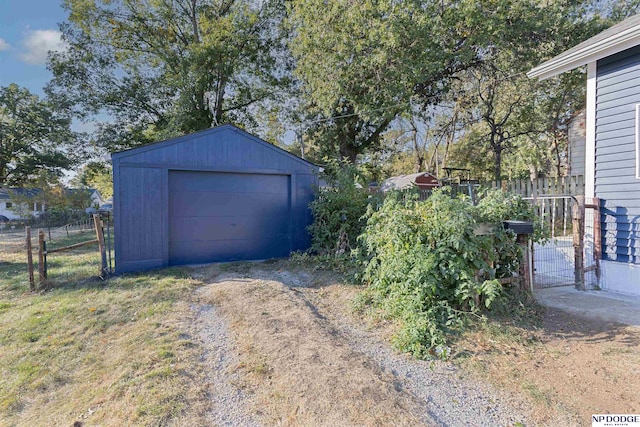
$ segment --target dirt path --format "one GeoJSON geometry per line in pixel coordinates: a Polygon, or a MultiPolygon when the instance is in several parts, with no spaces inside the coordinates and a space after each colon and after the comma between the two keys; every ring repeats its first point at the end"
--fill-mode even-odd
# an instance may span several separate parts
{"type": "Polygon", "coordinates": [[[549,308],[545,313],[543,323],[537,328],[513,330],[503,337],[495,336],[489,343],[486,335],[471,335],[467,344],[470,356],[467,362],[468,367],[499,387],[521,394],[530,400],[534,415],[531,419],[535,425],[588,425],[592,414],[612,413],[617,414],[635,414],[640,412],[640,328],[586,318],[549,308]]]}
{"type": "Polygon", "coordinates": [[[451,364],[417,361],[396,353],[387,344],[384,327],[374,328],[351,314],[349,301],[358,290],[353,287],[340,284],[328,273],[282,270],[275,265],[241,265],[237,271],[221,271],[216,267],[210,267],[208,285],[199,290],[195,326],[207,350],[203,359],[212,371],[210,393],[214,401],[212,422],[219,425],[469,425],[511,425],[528,422],[526,404],[466,377],[451,364]]]}

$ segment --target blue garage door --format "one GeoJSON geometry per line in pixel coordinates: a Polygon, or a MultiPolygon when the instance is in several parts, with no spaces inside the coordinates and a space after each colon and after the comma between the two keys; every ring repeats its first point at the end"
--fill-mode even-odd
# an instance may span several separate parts
{"type": "Polygon", "coordinates": [[[176,265],[219,261],[256,260],[289,256],[290,251],[290,188],[288,175],[245,174],[180,171],[169,171],[169,264],[176,265]]]}

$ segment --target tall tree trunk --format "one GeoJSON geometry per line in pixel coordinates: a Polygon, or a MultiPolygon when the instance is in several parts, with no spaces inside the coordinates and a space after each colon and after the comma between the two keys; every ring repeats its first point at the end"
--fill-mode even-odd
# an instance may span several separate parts
{"type": "Polygon", "coordinates": [[[226,87],[226,77],[222,76],[219,82],[216,94],[216,99],[214,119],[214,125],[219,127],[222,121],[224,110],[223,111],[224,98],[226,87]]]}
{"type": "Polygon", "coordinates": [[[496,182],[501,182],[502,175],[501,168],[501,162],[502,158],[501,156],[502,148],[501,146],[497,146],[495,147],[494,148],[494,158],[495,162],[494,169],[494,178],[496,182]]]}
{"type": "Polygon", "coordinates": [[[412,136],[414,148],[415,157],[414,170],[415,173],[421,172],[423,170],[425,159],[425,155],[424,151],[420,145],[418,139],[417,128],[413,124],[412,136]]]}
{"type": "Polygon", "coordinates": [[[191,11],[190,9],[191,14],[190,18],[192,26],[193,31],[194,41],[196,43],[200,43],[200,37],[198,24],[197,17],[197,0],[192,0],[191,3],[191,11]]]}
{"type": "MultiPolygon", "coordinates": [[[[441,164],[440,170],[448,166],[449,149],[454,140],[455,136],[457,119],[458,113],[458,103],[454,104],[454,108],[450,124],[449,131],[446,138],[445,143],[445,150],[441,164]]],[[[436,170],[436,175],[440,176],[439,172],[440,171],[436,170]]]]}
{"type": "Polygon", "coordinates": [[[357,156],[359,153],[357,148],[353,144],[345,143],[340,143],[339,151],[340,153],[340,159],[343,161],[347,161],[351,163],[355,165],[357,156]]]}

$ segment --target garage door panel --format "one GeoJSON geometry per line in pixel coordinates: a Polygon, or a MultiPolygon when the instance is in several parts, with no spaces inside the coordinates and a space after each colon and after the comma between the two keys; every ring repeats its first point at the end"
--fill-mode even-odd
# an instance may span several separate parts
{"type": "Polygon", "coordinates": [[[171,194],[170,203],[170,215],[187,217],[194,216],[231,216],[241,214],[248,211],[256,215],[286,215],[288,208],[288,193],[250,193],[206,192],[177,192],[171,194]]]}
{"type": "Polygon", "coordinates": [[[231,240],[254,239],[258,236],[265,239],[287,239],[287,232],[286,234],[287,227],[286,218],[275,224],[270,221],[262,220],[253,216],[230,216],[226,217],[177,217],[173,219],[170,231],[170,241],[231,240]]]}
{"type": "Polygon", "coordinates": [[[262,259],[288,256],[291,248],[291,237],[290,178],[286,175],[242,174],[207,172],[169,171],[169,263],[174,265],[205,262],[262,259]]]}
{"type": "Polygon", "coordinates": [[[287,188],[283,186],[288,177],[284,175],[244,174],[220,173],[194,172],[179,171],[181,172],[172,172],[172,175],[169,186],[169,191],[218,192],[228,192],[228,189],[233,189],[233,193],[255,193],[259,189],[259,193],[287,193],[287,188]],[[203,178],[203,174],[215,175],[215,178],[203,178]]]}
{"type": "Polygon", "coordinates": [[[288,239],[284,240],[274,240],[266,242],[263,238],[256,240],[230,240],[208,241],[180,242],[173,242],[170,244],[173,255],[171,259],[171,265],[179,265],[199,263],[205,263],[215,261],[234,261],[251,259],[254,260],[259,260],[272,258],[285,257],[289,255],[289,244],[288,239]],[[247,258],[247,254],[251,254],[251,258],[247,258]]]}

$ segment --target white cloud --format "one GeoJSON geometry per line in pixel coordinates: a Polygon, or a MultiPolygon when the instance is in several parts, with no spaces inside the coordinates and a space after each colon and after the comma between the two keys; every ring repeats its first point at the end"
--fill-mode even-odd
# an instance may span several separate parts
{"type": "Polygon", "coordinates": [[[32,64],[40,65],[46,63],[47,57],[49,51],[63,51],[67,49],[67,43],[62,40],[62,33],[55,30],[34,30],[28,32],[22,43],[25,50],[20,56],[23,61],[32,64]]]}
{"type": "Polygon", "coordinates": [[[0,38],[0,51],[4,51],[9,49],[10,48],[10,44],[5,41],[4,39],[0,38]]]}

